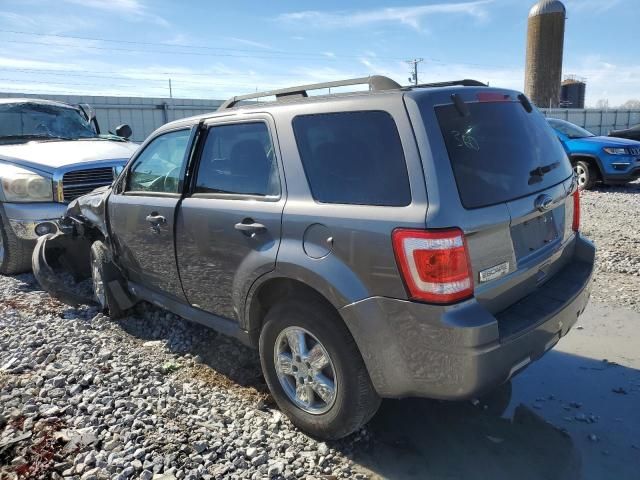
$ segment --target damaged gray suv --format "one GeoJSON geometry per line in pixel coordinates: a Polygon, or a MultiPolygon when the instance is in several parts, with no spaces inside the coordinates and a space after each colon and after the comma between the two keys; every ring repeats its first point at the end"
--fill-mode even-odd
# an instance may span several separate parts
{"type": "Polygon", "coordinates": [[[58,234],[41,237],[34,253],[34,271],[45,289],[71,303],[84,301],[57,280],[66,270],[78,280],[92,277],[95,300],[115,317],[141,299],[237,338],[259,349],[263,373],[275,401],[297,427],[315,436],[330,439],[346,436],[370,420],[382,399],[415,396],[449,400],[468,399],[492,391],[539,358],[572,328],[588,301],[596,249],[579,232],[579,194],[569,159],[542,116],[520,92],[491,88],[471,80],[405,87],[378,76],[233,97],[215,113],[176,121],[161,127],[148,138],[113,185],[71,202],[58,234]],[[369,91],[309,96],[308,90],[367,83],[369,91]],[[257,97],[275,96],[274,101],[255,103],[257,97]]]}

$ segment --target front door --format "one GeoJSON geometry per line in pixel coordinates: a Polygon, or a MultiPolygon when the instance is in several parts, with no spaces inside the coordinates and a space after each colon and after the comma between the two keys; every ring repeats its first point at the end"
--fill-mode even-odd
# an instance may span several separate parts
{"type": "Polygon", "coordinates": [[[177,214],[177,256],[184,291],[189,302],[195,307],[226,318],[239,319],[243,313],[238,311],[252,283],[259,276],[274,269],[281,235],[281,219],[285,201],[281,168],[278,163],[277,144],[271,118],[265,114],[238,122],[228,121],[221,124],[220,120],[209,125],[201,152],[194,181],[190,192],[183,201],[177,214]]]}
{"type": "Polygon", "coordinates": [[[180,200],[186,164],[190,149],[192,129],[181,129],[162,134],[151,141],[135,159],[127,172],[126,183],[121,191],[110,197],[108,209],[112,235],[121,263],[126,270],[130,280],[141,284],[147,287],[170,295],[184,301],[184,296],[180,283],[175,257],[174,240],[174,225],[176,208],[180,200]]]}

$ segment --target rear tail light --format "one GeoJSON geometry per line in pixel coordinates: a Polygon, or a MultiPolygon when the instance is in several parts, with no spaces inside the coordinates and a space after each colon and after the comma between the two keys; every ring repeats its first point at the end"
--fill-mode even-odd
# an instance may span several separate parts
{"type": "Polygon", "coordinates": [[[573,198],[573,217],[572,230],[575,232],[579,232],[580,226],[580,190],[576,189],[574,193],[572,194],[573,198]]]}
{"type": "Polygon", "coordinates": [[[411,298],[431,303],[446,304],[463,300],[473,295],[473,276],[464,234],[459,228],[441,230],[428,230],[396,229],[392,235],[392,242],[398,265],[411,298]]]}

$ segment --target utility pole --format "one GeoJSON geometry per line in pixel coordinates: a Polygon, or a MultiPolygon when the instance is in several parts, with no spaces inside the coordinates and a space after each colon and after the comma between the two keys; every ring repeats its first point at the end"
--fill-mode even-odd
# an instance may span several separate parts
{"type": "Polygon", "coordinates": [[[409,82],[413,82],[414,85],[418,85],[418,63],[419,63],[425,60],[422,58],[413,58],[415,59],[405,61],[409,64],[413,66],[413,67],[410,73],[411,76],[408,78],[409,82]]]}
{"type": "Polygon", "coordinates": [[[173,98],[172,95],[172,82],[170,78],[168,80],[169,86],[169,90],[171,100],[173,98]]]}

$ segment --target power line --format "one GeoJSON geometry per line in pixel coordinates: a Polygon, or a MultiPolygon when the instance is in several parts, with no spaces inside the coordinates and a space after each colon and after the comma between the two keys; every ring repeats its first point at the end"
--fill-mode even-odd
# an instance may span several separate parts
{"type": "MultiPolygon", "coordinates": [[[[174,44],[158,42],[149,42],[126,40],[120,40],[80,36],[56,34],[50,34],[0,29],[0,33],[5,33],[17,35],[59,38],[64,39],[83,40],[134,45],[157,46],[167,48],[181,49],[191,48],[215,51],[221,51],[247,53],[259,53],[257,55],[211,54],[185,51],[167,52],[159,52],[151,50],[143,50],[101,47],[86,45],[79,45],[59,44],[59,46],[107,50],[137,52],[142,53],[160,53],[181,54],[205,56],[219,56],[243,58],[264,58],[268,59],[290,57],[294,58],[316,57],[320,59],[355,59],[368,58],[368,55],[345,55],[337,54],[331,55],[315,52],[292,52],[274,49],[269,51],[254,49],[244,49],[191,44],[174,44]]],[[[445,65],[454,64],[484,67],[505,68],[503,65],[463,62],[450,59],[446,61],[435,58],[427,58],[426,61],[445,65]]],[[[53,46],[49,43],[43,42],[32,42],[12,40],[2,40],[6,42],[53,46]]],[[[404,60],[400,57],[388,56],[376,56],[372,58],[387,60],[404,60]]]]}

